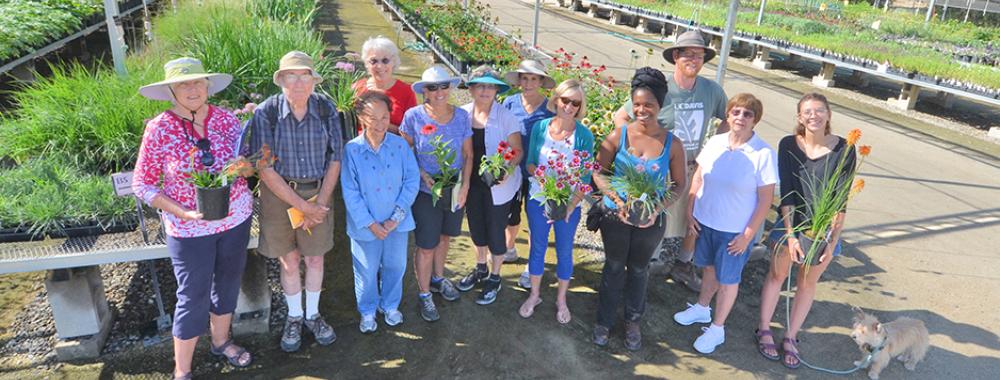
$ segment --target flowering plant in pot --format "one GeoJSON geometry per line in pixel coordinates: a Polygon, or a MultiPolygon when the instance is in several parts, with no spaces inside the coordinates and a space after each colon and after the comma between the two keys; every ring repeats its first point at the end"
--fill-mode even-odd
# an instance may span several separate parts
{"type": "MultiPolygon", "coordinates": [[[[434,182],[431,188],[432,204],[438,207],[450,210],[452,201],[452,193],[459,179],[459,170],[452,167],[456,158],[456,152],[449,147],[449,142],[442,140],[443,135],[437,135],[428,142],[433,148],[420,154],[428,154],[432,156],[440,169],[439,173],[432,175],[434,182]],[[442,198],[445,202],[438,203],[442,198]]],[[[421,129],[420,133],[426,136],[432,135],[437,132],[437,127],[432,124],[427,124],[421,129]]]]}
{"type": "Polygon", "coordinates": [[[513,168],[511,162],[518,152],[505,141],[501,141],[498,146],[496,153],[491,155],[483,155],[480,167],[478,174],[482,177],[483,182],[490,186],[498,184],[502,182],[513,168]]]}
{"type": "Polygon", "coordinates": [[[588,193],[592,191],[592,187],[588,184],[583,182],[582,178],[589,174],[600,170],[600,164],[596,163],[590,152],[584,152],[573,150],[573,157],[568,159],[561,153],[556,157],[547,161],[547,165],[538,165],[533,174],[540,188],[533,198],[543,203],[545,216],[550,220],[566,220],[570,200],[575,192],[588,193]]]}
{"type": "Polygon", "coordinates": [[[357,69],[364,66],[358,53],[350,52],[332,59],[335,63],[332,73],[332,83],[329,89],[329,96],[339,112],[345,142],[357,136],[360,126],[357,120],[353,107],[356,94],[353,84],[365,76],[365,71],[357,69]]]}
{"type": "Polygon", "coordinates": [[[860,129],[853,129],[846,138],[849,147],[846,154],[841,155],[829,173],[826,178],[816,178],[814,174],[807,172],[806,177],[802,179],[811,195],[805,201],[805,213],[808,219],[803,225],[795,226],[794,231],[798,236],[799,242],[805,255],[804,260],[805,266],[817,265],[822,254],[827,247],[838,214],[845,210],[847,202],[864,188],[865,184],[863,179],[855,179],[857,171],[871,151],[871,147],[866,145],[858,146],[857,151],[860,157],[854,168],[846,164],[849,156],[854,154],[856,145],[862,135],[860,129]]]}
{"type": "Polygon", "coordinates": [[[622,169],[620,174],[612,175],[609,181],[612,189],[625,197],[624,201],[627,209],[628,222],[634,225],[641,226],[649,224],[662,211],[665,201],[672,198],[673,194],[668,191],[670,187],[670,180],[660,175],[655,175],[661,169],[657,163],[648,164],[644,163],[639,163],[634,165],[627,165],[622,169]]]}
{"type": "MultiPolygon", "coordinates": [[[[241,177],[246,178],[255,175],[259,169],[273,165],[277,158],[273,154],[268,146],[264,144],[260,151],[249,157],[238,157],[231,160],[224,165],[221,171],[212,171],[203,158],[200,163],[203,169],[192,169],[189,173],[188,181],[195,186],[197,211],[201,213],[203,220],[219,220],[228,216],[231,184],[241,177]]],[[[199,150],[196,146],[189,153],[190,164],[192,168],[197,167],[195,158],[199,150]]]]}

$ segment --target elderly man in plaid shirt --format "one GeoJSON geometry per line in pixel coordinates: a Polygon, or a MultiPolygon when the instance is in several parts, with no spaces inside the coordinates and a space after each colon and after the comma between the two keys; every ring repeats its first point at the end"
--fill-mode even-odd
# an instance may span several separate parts
{"type": "Polygon", "coordinates": [[[323,78],[313,69],[313,59],[305,53],[294,51],[285,55],[273,77],[274,83],[282,88],[282,93],[270,97],[257,107],[249,124],[251,151],[257,151],[266,143],[278,158],[274,166],[261,171],[260,203],[261,207],[259,252],[267,257],[279,259],[282,267],[280,281],[289,308],[280,347],[287,352],[294,352],[300,347],[302,326],[310,330],[319,344],[328,346],[337,338],[333,329],[319,314],[318,304],[323,277],[323,256],[333,248],[333,213],[330,206],[341,168],[342,134],[337,110],[329,98],[313,91],[323,78]],[[300,210],[304,217],[303,226],[293,229],[287,210],[292,207],[300,210]],[[305,308],[302,301],[302,282],[300,276],[300,261],[305,261],[305,308]]]}

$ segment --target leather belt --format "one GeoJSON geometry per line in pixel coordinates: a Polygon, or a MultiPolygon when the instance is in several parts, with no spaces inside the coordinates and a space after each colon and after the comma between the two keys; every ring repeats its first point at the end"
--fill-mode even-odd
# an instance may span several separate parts
{"type": "Polygon", "coordinates": [[[288,185],[294,190],[303,190],[301,191],[313,190],[321,186],[321,180],[317,179],[295,179],[283,178],[288,185]]]}

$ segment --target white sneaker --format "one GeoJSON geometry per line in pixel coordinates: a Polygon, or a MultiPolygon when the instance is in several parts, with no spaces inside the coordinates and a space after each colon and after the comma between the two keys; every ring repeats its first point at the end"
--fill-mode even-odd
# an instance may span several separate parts
{"type": "Polygon", "coordinates": [[[362,319],[360,323],[359,328],[362,333],[371,333],[376,331],[377,327],[377,323],[374,315],[367,315],[362,317],[362,319]]]}
{"type": "Polygon", "coordinates": [[[531,289],[532,285],[531,286],[530,275],[528,271],[526,267],[526,269],[521,275],[518,281],[519,286],[523,288],[524,289],[531,289]]]}
{"type": "Polygon", "coordinates": [[[518,253],[516,247],[510,249],[505,252],[504,257],[504,263],[509,263],[516,262],[518,259],[518,253]]]}
{"type": "Polygon", "coordinates": [[[724,343],[725,339],[725,332],[724,327],[720,327],[713,324],[708,327],[702,327],[704,333],[696,339],[693,345],[697,351],[703,354],[709,354],[715,351],[718,346],[724,343]]]}
{"type": "Polygon", "coordinates": [[[711,316],[711,308],[706,306],[702,306],[699,304],[693,304],[688,303],[688,308],[685,310],[674,314],[674,320],[678,323],[685,326],[695,323],[709,323],[712,321],[711,316]]]}
{"type": "Polygon", "coordinates": [[[389,326],[396,326],[403,323],[403,317],[402,313],[397,310],[391,310],[384,313],[384,319],[385,323],[389,326]]]}

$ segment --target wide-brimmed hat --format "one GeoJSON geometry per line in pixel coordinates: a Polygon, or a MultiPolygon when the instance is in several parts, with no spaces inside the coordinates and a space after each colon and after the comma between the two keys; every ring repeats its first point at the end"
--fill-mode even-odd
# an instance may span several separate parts
{"type": "Polygon", "coordinates": [[[717,53],[714,48],[707,46],[701,33],[696,30],[691,30],[680,34],[672,46],[664,50],[662,54],[664,58],[671,64],[675,64],[672,52],[677,49],[690,48],[703,48],[705,53],[704,62],[708,62],[717,55],[717,53]]]}
{"type": "Polygon", "coordinates": [[[498,74],[491,68],[478,68],[471,73],[468,80],[464,83],[466,87],[471,87],[472,84],[480,83],[497,85],[498,89],[496,93],[501,94],[506,92],[510,89],[510,85],[498,78],[498,74]]]}
{"type": "Polygon", "coordinates": [[[232,81],[232,76],[228,74],[216,73],[207,73],[204,68],[200,60],[189,57],[183,57],[172,60],[164,64],[164,80],[143,86],[139,89],[139,93],[143,96],[152,100],[169,101],[174,99],[168,85],[172,84],[199,79],[205,79],[209,80],[208,91],[209,96],[224,90],[232,81]]]}
{"type": "Polygon", "coordinates": [[[316,80],[315,84],[321,83],[324,79],[314,70],[314,62],[311,56],[306,53],[299,51],[292,51],[285,54],[281,59],[279,63],[279,69],[273,73],[273,81],[277,86],[282,87],[278,80],[279,76],[282,71],[293,70],[309,70],[311,74],[316,80]]]}
{"type": "Polygon", "coordinates": [[[423,72],[421,76],[421,80],[412,84],[412,88],[415,93],[423,93],[424,86],[437,83],[449,83],[451,87],[456,87],[461,82],[461,78],[453,76],[451,74],[445,67],[439,64],[435,64],[423,72]]]}
{"type": "Polygon", "coordinates": [[[514,71],[504,74],[504,79],[510,83],[519,83],[519,74],[530,74],[543,76],[542,87],[548,89],[554,88],[556,84],[555,80],[549,76],[545,70],[545,66],[538,61],[529,59],[521,61],[517,69],[514,71]]]}

